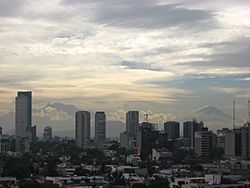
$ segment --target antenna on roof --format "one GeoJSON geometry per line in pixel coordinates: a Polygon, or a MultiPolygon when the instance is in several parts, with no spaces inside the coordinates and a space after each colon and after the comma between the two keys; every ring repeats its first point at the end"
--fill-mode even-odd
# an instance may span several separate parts
{"type": "Polygon", "coordinates": [[[233,128],[235,128],[235,100],[233,100],[233,128]]]}
{"type": "Polygon", "coordinates": [[[250,99],[248,99],[248,123],[250,123],[250,99]]]}

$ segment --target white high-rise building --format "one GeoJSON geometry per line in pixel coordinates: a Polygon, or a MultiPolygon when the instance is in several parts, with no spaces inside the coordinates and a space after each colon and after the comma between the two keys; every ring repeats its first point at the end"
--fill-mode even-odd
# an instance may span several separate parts
{"type": "Polygon", "coordinates": [[[16,99],[15,106],[15,125],[16,145],[16,151],[27,151],[27,148],[23,148],[21,147],[23,140],[25,140],[26,137],[27,139],[27,143],[30,138],[28,138],[30,136],[29,131],[31,130],[32,124],[32,92],[30,91],[26,91],[24,92],[18,92],[16,99]]]}
{"type": "Polygon", "coordinates": [[[105,112],[96,112],[95,117],[95,140],[97,144],[101,144],[105,143],[106,137],[106,116],[105,112]]]}
{"type": "Polygon", "coordinates": [[[75,128],[76,146],[77,146],[81,148],[85,148],[89,146],[90,144],[90,112],[86,111],[77,111],[75,117],[75,128]]]}

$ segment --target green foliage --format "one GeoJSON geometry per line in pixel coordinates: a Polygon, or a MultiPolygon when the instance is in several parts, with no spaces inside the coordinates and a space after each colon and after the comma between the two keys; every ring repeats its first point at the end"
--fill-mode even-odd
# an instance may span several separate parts
{"type": "Polygon", "coordinates": [[[110,147],[109,145],[108,149],[111,150],[117,151],[119,149],[120,145],[117,141],[116,143],[113,143],[110,147]]]}
{"type": "Polygon", "coordinates": [[[183,149],[179,149],[174,152],[174,161],[173,159],[174,164],[181,164],[179,163],[186,164],[196,164],[197,157],[194,151],[190,149],[189,150],[183,149]]]}
{"type": "Polygon", "coordinates": [[[148,186],[146,187],[151,188],[169,188],[169,182],[167,178],[160,177],[156,176],[158,177],[155,177],[155,179],[150,181],[148,186]]]}
{"type": "Polygon", "coordinates": [[[190,167],[192,171],[201,171],[199,172],[203,171],[203,167],[201,165],[197,164],[193,165],[190,166],[190,167]]]}
{"type": "Polygon", "coordinates": [[[118,171],[114,172],[115,173],[109,175],[108,178],[111,185],[125,185],[126,183],[126,181],[124,177],[122,172],[117,172],[118,171]]]}
{"type": "Polygon", "coordinates": [[[224,155],[224,149],[219,147],[215,147],[211,150],[213,151],[210,151],[209,155],[209,159],[215,160],[219,160],[223,159],[224,155]]]}
{"type": "Polygon", "coordinates": [[[143,183],[134,183],[132,186],[132,188],[147,188],[147,186],[143,183]]]}
{"type": "Polygon", "coordinates": [[[50,160],[47,165],[47,170],[46,175],[49,176],[58,176],[58,172],[56,170],[56,165],[58,161],[54,160],[50,160]]]}
{"type": "Polygon", "coordinates": [[[17,177],[18,179],[29,178],[33,170],[32,166],[28,160],[24,159],[18,159],[10,158],[12,159],[7,160],[4,165],[3,167],[3,171],[2,175],[4,176],[8,176],[17,177]]]}
{"type": "Polygon", "coordinates": [[[48,152],[56,151],[58,147],[58,143],[52,142],[53,141],[49,141],[43,142],[45,141],[41,141],[33,143],[32,143],[31,147],[31,151],[34,153],[42,152],[44,154],[48,152]]]}
{"type": "Polygon", "coordinates": [[[92,176],[93,175],[93,171],[92,173],[91,171],[86,169],[82,169],[81,167],[77,168],[75,170],[75,175],[80,176],[92,176]]]}
{"type": "Polygon", "coordinates": [[[157,172],[157,171],[154,166],[157,166],[157,162],[153,161],[146,161],[148,162],[143,162],[139,164],[139,167],[142,168],[147,168],[148,172],[148,175],[151,176],[155,173],[157,172]]]}
{"type": "Polygon", "coordinates": [[[82,151],[86,152],[86,156],[82,156],[80,159],[80,162],[89,163],[87,164],[92,164],[94,161],[95,160],[97,164],[100,163],[106,162],[105,161],[106,159],[102,151],[101,151],[97,149],[86,149],[88,150],[84,150],[82,151]]]}
{"type": "Polygon", "coordinates": [[[36,186],[36,188],[40,187],[40,184],[35,180],[23,180],[19,182],[19,187],[22,188],[35,188],[36,186]]]}

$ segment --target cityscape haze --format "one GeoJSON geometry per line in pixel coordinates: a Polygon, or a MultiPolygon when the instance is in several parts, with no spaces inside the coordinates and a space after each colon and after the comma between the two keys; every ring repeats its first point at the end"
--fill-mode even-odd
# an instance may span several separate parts
{"type": "Polygon", "coordinates": [[[0,163],[0,187],[13,188],[172,188],[250,188],[250,26],[250,0],[214,0],[205,1],[193,0],[61,0],[0,0],[0,163]]]}

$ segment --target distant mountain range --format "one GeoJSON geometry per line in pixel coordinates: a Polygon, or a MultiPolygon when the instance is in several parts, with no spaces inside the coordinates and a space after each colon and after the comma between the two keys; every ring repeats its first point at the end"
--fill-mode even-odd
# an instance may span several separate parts
{"type": "Polygon", "coordinates": [[[232,127],[232,117],[221,110],[213,106],[204,106],[196,111],[192,114],[191,114],[187,117],[184,119],[190,119],[194,118],[198,120],[199,121],[203,121],[205,126],[212,130],[216,130],[220,129],[224,127],[232,127]]]}
{"type": "MultiPolygon", "coordinates": [[[[68,105],[61,103],[55,103],[53,104],[49,104],[44,107],[40,109],[33,109],[33,121],[34,125],[37,125],[38,136],[43,132],[43,128],[47,126],[51,126],[53,130],[54,135],[74,137],[74,131],[75,127],[74,120],[75,112],[82,110],[72,105],[68,105]]],[[[203,121],[205,125],[210,129],[215,130],[225,127],[231,127],[232,123],[232,117],[220,110],[215,107],[211,106],[206,106],[199,109],[195,112],[186,117],[179,119],[181,122],[195,118],[199,121],[203,121]]],[[[125,131],[125,123],[120,121],[107,121],[107,137],[119,137],[120,133],[125,131]]],[[[14,130],[15,114],[11,112],[0,117],[0,126],[2,126],[5,133],[13,134],[14,130]]],[[[91,123],[92,127],[91,128],[91,133],[93,137],[94,131],[94,112],[91,112],[91,116],[92,118],[91,123]]]]}
{"type": "Polygon", "coordinates": [[[228,115],[224,112],[212,106],[205,106],[201,108],[195,112],[196,116],[198,113],[198,115],[202,114],[208,116],[214,116],[212,117],[219,116],[221,118],[231,119],[232,117],[228,115]]]}
{"type": "MultiPolygon", "coordinates": [[[[40,109],[33,109],[33,124],[37,126],[37,131],[39,136],[43,132],[43,128],[47,126],[51,126],[53,130],[53,135],[74,137],[74,133],[75,125],[74,121],[75,113],[81,109],[78,108],[72,105],[68,105],[61,103],[55,103],[53,104],[49,104],[44,107],[40,109]]],[[[14,112],[11,112],[0,117],[0,125],[3,129],[5,133],[12,134],[14,133],[15,121],[15,116],[14,112]]],[[[119,137],[121,132],[125,131],[125,124],[120,121],[107,121],[107,137],[119,137]]],[[[94,126],[91,126],[91,133],[93,137],[94,131],[94,126]]],[[[94,125],[93,118],[91,120],[91,125],[94,125]]],[[[94,113],[91,111],[91,117],[94,117],[94,113]]]]}

